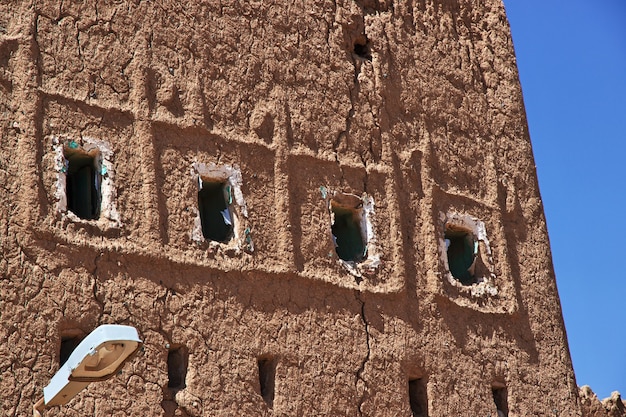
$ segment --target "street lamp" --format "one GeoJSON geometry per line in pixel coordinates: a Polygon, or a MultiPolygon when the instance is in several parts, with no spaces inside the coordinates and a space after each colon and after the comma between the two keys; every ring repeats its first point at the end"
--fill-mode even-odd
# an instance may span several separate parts
{"type": "Polygon", "coordinates": [[[65,363],[53,377],[48,385],[43,389],[44,395],[33,407],[33,417],[40,417],[44,408],[59,405],[64,405],[91,382],[107,380],[116,374],[140,347],[142,343],[137,331],[134,327],[122,325],[101,325],[89,334],[75,349],[65,363]]]}

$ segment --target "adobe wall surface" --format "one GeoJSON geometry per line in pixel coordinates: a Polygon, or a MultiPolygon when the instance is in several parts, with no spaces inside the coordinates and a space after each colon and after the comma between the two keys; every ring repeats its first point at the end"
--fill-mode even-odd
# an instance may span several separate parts
{"type": "Polygon", "coordinates": [[[410,416],[409,380],[420,379],[426,388],[428,416],[496,416],[492,389],[506,387],[509,416],[581,416],[581,407],[566,340],[508,23],[501,0],[315,1],[273,3],[225,0],[180,5],[176,2],[1,2],[0,7],[0,339],[0,414],[26,416],[59,365],[61,338],[86,334],[102,323],[135,325],[145,343],[144,350],[114,379],[87,387],[65,407],[50,408],[45,415],[280,416],[410,416]],[[100,220],[80,220],[61,205],[64,174],[58,151],[72,143],[82,146],[96,143],[108,150],[105,178],[110,194],[100,220]],[[206,243],[197,236],[197,166],[238,169],[242,201],[236,202],[236,237],[227,244],[206,243]],[[332,239],[329,199],[336,192],[365,196],[373,205],[368,264],[351,271],[339,261],[332,239]],[[480,242],[487,281],[465,287],[447,274],[444,239],[447,220],[484,224],[485,239],[480,242]],[[185,388],[174,393],[168,387],[168,351],[177,345],[189,349],[185,388]],[[275,361],[274,402],[262,398],[258,360],[275,361]]]}
{"type": "Polygon", "coordinates": [[[601,401],[599,399],[589,386],[582,386],[579,391],[582,409],[584,417],[621,417],[626,416],[626,404],[622,399],[618,391],[613,392],[611,396],[601,401]]]}

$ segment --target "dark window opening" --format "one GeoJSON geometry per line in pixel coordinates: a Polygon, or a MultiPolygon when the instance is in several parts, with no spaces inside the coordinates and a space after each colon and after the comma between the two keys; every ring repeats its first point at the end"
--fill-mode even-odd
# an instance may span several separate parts
{"type": "Polygon", "coordinates": [[[187,348],[183,346],[171,348],[168,353],[167,363],[168,373],[168,386],[171,390],[176,391],[186,388],[186,377],[188,365],[188,352],[187,348]]]}
{"type": "Polygon", "coordinates": [[[258,359],[258,366],[261,395],[268,406],[271,408],[273,404],[275,389],[276,360],[271,358],[258,359]]]}
{"type": "Polygon", "coordinates": [[[428,417],[428,408],[427,389],[426,384],[424,380],[420,378],[420,379],[409,380],[408,386],[409,390],[409,398],[411,411],[413,417],[428,417]]]}
{"type": "Polygon", "coordinates": [[[474,238],[471,232],[464,230],[452,228],[448,228],[445,233],[445,240],[447,248],[447,256],[449,269],[452,276],[464,285],[469,285],[475,283],[474,271],[474,267],[477,251],[477,242],[474,238]]]}
{"type": "Polygon", "coordinates": [[[366,38],[365,41],[359,41],[355,42],[354,47],[354,54],[363,59],[370,61],[372,60],[370,45],[369,41],[366,38]]]}
{"type": "Polygon", "coordinates": [[[496,406],[497,413],[497,417],[507,417],[509,412],[508,406],[507,391],[506,387],[502,387],[500,388],[492,388],[493,399],[496,406]]]}
{"type": "Polygon", "coordinates": [[[64,155],[68,162],[66,177],[66,188],[67,204],[68,210],[80,218],[90,220],[99,218],[101,201],[101,177],[98,169],[97,152],[87,153],[83,151],[75,149],[65,148],[64,155]]]}
{"type": "Polygon", "coordinates": [[[198,203],[201,221],[203,235],[205,239],[220,242],[227,242],[231,238],[233,231],[233,222],[229,206],[231,202],[231,186],[220,182],[202,181],[202,185],[201,189],[198,193],[198,203]]]}
{"type": "Polygon", "coordinates": [[[336,248],[336,252],[341,260],[359,262],[365,258],[367,248],[363,237],[363,233],[361,224],[362,214],[362,210],[339,206],[331,202],[331,208],[334,219],[332,226],[332,234],[334,237],[336,248]]]}
{"type": "Polygon", "coordinates": [[[76,336],[69,336],[67,337],[62,337],[61,342],[59,358],[59,363],[61,368],[65,364],[75,349],[80,343],[82,339],[76,336]]]}

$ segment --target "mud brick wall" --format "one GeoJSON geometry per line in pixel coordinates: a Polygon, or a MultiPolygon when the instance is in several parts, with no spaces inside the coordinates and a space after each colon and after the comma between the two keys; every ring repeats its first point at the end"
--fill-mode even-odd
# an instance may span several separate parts
{"type": "Polygon", "coordinates": [[[496,416],[497,409],[511,416],[581,416],[581,409],[563,324],[509,27],[501,0],[354,0],[285,2],[235,1],[96,1],[32,1],[0,2],[0,415],[26,416],[59,366],[62,351],[102,323],[135,325],[144,341],[144,350],[111,381],[91,384],[67,405],[45,411],[49,416],[235,416],[496,416]],[[90,220],[77,216],[69,199],[73,152],[95,154],[99,214],[90,220]],[[204,238],[198,203],[199,185],[216,181],[225,190],[232,230],[226,242],[211,242],[204,238]],[[339,259],[332,229],[342,210],[358,219],[366,251],[355,261],[339,259]],[[465,285],[450,273],[447,246],[459,230],[475,239],[477,269],[465,285]]]}

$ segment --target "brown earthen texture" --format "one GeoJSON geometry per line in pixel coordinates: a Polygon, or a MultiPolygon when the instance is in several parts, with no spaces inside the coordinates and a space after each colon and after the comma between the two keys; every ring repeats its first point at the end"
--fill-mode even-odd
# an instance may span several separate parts
{"type": "Polygon", "coordinates": [[[579,393],[584,417],[603,417],[607,416],[612,417],[622,417],[626,416],[626,404],[622,399],[618,391],[613,392],[611,396],[601,401],[598,398],[589,386],[582,386],[579,393]]]}
{"type": "Polygon", "coordinates": [[[567,344],[508,23],[501,0],[329,1],[277,2],[224,0],[201,2],[139,1],[3,1],[0,5],[0,276],[0,404],[2,416],[26,416],[59,366],[61,339],[86,335],[101,323],[135,325],[145,343],[144,350],[111,381],[91,384],[66,406],[46,410],[46,415],[279,416],[496,416],[495,391],[509,416],[581,416],[582,411],[567,344]],[[81,220],[62,205],[65,182],[63,151],[67,146],[97,146],[105,154],[107,190],[99,220],[81,220]],[[239,197],[231,205],[236,235],[227,243],[205,242],[198,233],[198,177],[203,169],[240,174],[239,197]],[[355,266],[340,263],[333,243],[329,205],[332,198],[346,198],[371,208],[367,259],[355,266]],[[463,286],[448,273],[444,239],[447,225],[457,221],[485,231],[478,244],[481,282],[463,286]],[[168,387],[168,352],[180,347],[188,355],[184,387],[168,387]]]}

